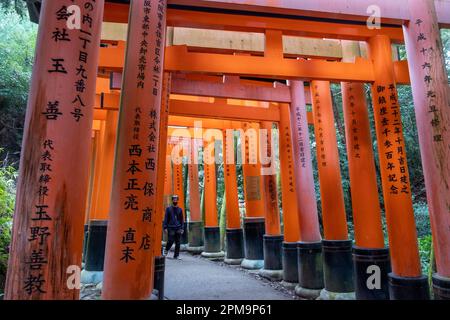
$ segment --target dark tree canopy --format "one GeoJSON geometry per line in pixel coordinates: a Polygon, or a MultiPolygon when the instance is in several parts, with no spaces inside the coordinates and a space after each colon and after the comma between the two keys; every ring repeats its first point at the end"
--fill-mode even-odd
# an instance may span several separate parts
{"type": "Polygon", "coordinates": [[[26,14],[27,10],[27,8],[26,1],[22,0],[0,0],[0,4],[3,8],[10,9],[10,8],[15,10],[20,16],[24,16],[26,14]]]}

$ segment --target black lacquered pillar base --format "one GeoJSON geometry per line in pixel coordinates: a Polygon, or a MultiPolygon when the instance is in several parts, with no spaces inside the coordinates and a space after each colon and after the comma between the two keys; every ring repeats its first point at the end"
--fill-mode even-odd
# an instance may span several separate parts
{"type": "Polygon", "coordinates": [[[315,299],[319,296],[321,291],[324,287],[323,268],[322,246],[322,242],[298,242],[297,245],[298,283],[295,289],[296,294],[301,297],[307,299],[315,299]]]}
{"type": "Polygon", "coordinates": [[[391,300],[429,300],[430,298],[428,279],[426,276],[414,277],[401,277],[389,272],[388,276],[389,280],[389,294],[391,300]]]}
{"type": "Polygon", "coordinates": [[[321,293],[320,298],[328,300],[354,299],[354,271],[352,255],[352,240],[323,240],[322,243],[323,256],[324,276],[325,289],[321,293]]]}
{"type": "Polygon", "coordinates": [[[106,244],[107,224],[107,220],[91,220],[89,224],[89,229],[88,233],[86,255],[85,261],[85,265],[84,269],[81,274],[81,283],[97,284],[103,280],[104,260],[105,250],[106,244]]]}
{"type": "Polygon", "coordinates": [[[188,231],[188,244],[187,251],[194,254],[199,254],[204,251],[204,243],[203,226],[203,222],[201,221],[192,221],[187,223],[188,231]]]}
{"type": "Polygon", "coordinates": [[[434,299],[437,300],[450,300],[450,278],[443,277],[437,274],[433,274],[432,279],[433,283],[433,287],[434,299]]]}
{"type": "Polygon", "coordinates": [[[158,301],[159,300],[164,300],[164,289],[165,267],[165,257],[163,256],[159,256],[155,257],[154,279],[154,288],[157,292],[158,301]]]}
{"type": "Polygon", "coordinates": [[[297,242],[290,243],[288,242],[282,242],[282,264],[283,268],[282,283],[285,287],[294,288],[298,283],[298,272],[297,249],[297,242]]]}
{"type": "Polygon", "coordinates": [[[264,218],[257,217],[257,218],[250,217],[246,217],[244,220],[244,239],[245,257],[241,264],[242,267],[246,269],[261,269],[264,265],[264,259],[263,238],[265,231],[265,222],[264,218]]]}
{"type": "Polygon", "coordinates": [[[357,300],[389,300],[388,274],[391,270],[389,254],[389,250],[386,248],[373,249],[354,247],[353,248],[353,259],[355,274],[355,295],[357,300]]]}
{"type": "Polygon", "coordinates": [[[220,227],[204,227],[204,250],[201,254],[202,256],[211,260],[223,260],[225,253],[221,250],[220,237],[220,227]]]}
{"type": "Polygon", "coordinates": [[[227,247],[226,256],[224,262],[231,265],[240,265],[244,257],[244,242],[243,229],[239,228],[240,229],[226,229],[226,239],[227,247]]]}
{"type": "Polygon", "coordinates": [[[282,245],[284,237],[281,235],[264,235],[263,238],[264,260],[264,268],[259,271],[260,275],[270,280],[275,281],[281,281],[283,276],[282,253],[282,245]]]}

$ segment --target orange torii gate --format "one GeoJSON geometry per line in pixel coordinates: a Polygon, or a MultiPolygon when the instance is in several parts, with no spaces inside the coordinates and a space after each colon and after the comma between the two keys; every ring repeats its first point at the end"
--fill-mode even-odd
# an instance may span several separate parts
{"type": "MultiPolygon", "coordinates": [[[[81,265],[81,251],[83,215],[88,183],[87,175],[89,159],[93,107],[95,95],[93,83],[97,54],[100,54],[99,69],[102,73],[124,70],[125,83],[121,100],[143,102],[145,121],[150,120],[140,137],[132,130],[133,114],[120,108],[117,150],[122,150],[116,160],[110,214],[103,298],[146,299],[150,296],[154,250],[149,247],[157,242],[157,200],[153,187],[157,186],[162,170],[152,170],[151,160],[145,168],[151,171],[141,190],[134,190],[144,177],[135,171],[139,179],[127,176],[127,160],[143,160],[140,156],[155,153],[157,167],[161,166],[160,145],[150,143],[145,151],[137,144],[125,145],[132,140],[144,143],[144,136],[157,140],[164,122],[160,121],[162,98],[162,71],[175,72],[236,75],[310,81],[366,82],[372,84],[374,111],[389,236],[392,272],[389,276],[390,299],[428,298],[428,285],[420,270],[405,151],[395,85],[412,81],[426,184],[438,270],[432,279],[436,298],[449,298],[450,283],[448,190],[449,160],[449,135],[445,129],[450,123],[449,96],[438,26],[450,26],[449,2],[426,0],[379,1],[384,16],[382,22],[391,24],[379,29],[369,29],[365,25],[345,22],[366,20],[369,0],[328,3],[324,0],[286,1],[282,3],[265,0],[162,0],[157,3],[131,1],[131,5],[92,0],[87,6],[76,0],[69,3],[78,4],[94,18],[83,27],[89,28],[89,39],[80,36],[83,41],[57,45],[49,38],[52,28],[63,28],[64,20],[53,15],[61,4],[43,0],[35,65],[26,122],[10,261],[7,280],[6,299],[76,299],[78,291],[67,287],[63,276],[71,265],[81,265]],[[164,50],[165,26],[166,25],[265,33],[267,42],[264,56],[230,55],[189,51],[185,46],[172,46],[164,50]],[[282,34],[368,41],[370,54],[369,59],[356,59],[354,63],[284,58],[280,45],[282,34]],[[128,23],[130,28],[126,63],[124,47],[114,46],[99,49],[100,23],[104,8],[104,21],[128,23]],[[404,36],[407,43],[409,61],[392,62],[390,44],[402,42],[404,36]],[[176,6],[186,4],[196,7],[222,8],[224,12],[199,14],[192,10],[183,10],[176,6]],[[90,78],[85,91],[76,93],[73,85],[78,76],[90,78]],[[144,205],[143,222],[122,214],[120,210],[139,210],[144,205]],[[228,9],[247,10],[250,22],[242,26],[242,17],[231,14],[228,9]],[[302,23],[285,15],[302,15],[323,18],[302,23]],[[150,50],[138,48],[140,37],[151,40],[150,50]],[[147,64],[138,72],[140,53],[155,65],[147,64]],[[67,257],[63,264],[47,264],[53,256],[67,257]],[[255,17],[252,12],[272,13],[272,17],[255,17]],[[154,15],[149,24],[140,24],[145,15],[154,15]],[[139,92],[146,80],[152,91],[139,92]],[[33,270],[29,262],[38,257],[40,262],[33,270]],[[50,82],[58,83],[57,89],[41,84],[50,82]],[[73,112],[61,114],[63,104],[73,112]],[[84,125],[75,127],[70,121],[74,119],[84,125]],[[17,237],[24,232],[30,232],[30,237],[17,237]],[[75,157],[79,160],[77,166],[70,165],[75,157]],[[331,15],[339,21],[323,20],[331,15]],[[156,218],[146,226],[149,215],[156,218]],[[77,64],[73,65],[66,62],[69,58],[77,64]],[[63,224],[52,224],[63,218],[63,224]],[[120,250],[114,247],[119,242],[120,250]]],[[[265,111],[230,106],[222,101],[213,118],[238,119],[242,121],[281,121],[280,110],[284,105],[273,105],[265,111]]],[[[299,224],[306,220],[312,227],[311,235],[300,235],[303,250],[307,241],[315,251],[321,236],[315,233],[315,222],[299,208],[299,224]]],[[[188,108],[189,116],[198,117],[212,105],[205,103],[201,109],[188,108]]],[[[339,224],[339,229],[330,233],[345,241],[346,228],[339,224]]],[[[294,158],[298,174],[302,156],[298,153],[294,158]]],[[[300,146],[297,127],[292,145],[300,146]]],[[[295,177],[300,189],[309,183],[295,177]]],[[[183,113],[182,106],[190,106],[184,101],[178,104],[179,115],[183,113]]],[[[69,36],[79,37],[80,30],[71,30],[69,36]]],[[[300,284],[303,289],[321,289],[305,286],[303,280],[300,284]]],[[[301,93],[296,90],[294,105],[301,93]]]]}

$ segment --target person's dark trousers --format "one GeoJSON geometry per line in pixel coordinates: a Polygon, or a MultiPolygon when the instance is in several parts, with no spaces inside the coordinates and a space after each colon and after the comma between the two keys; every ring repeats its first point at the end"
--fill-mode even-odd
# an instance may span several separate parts
{"type": "Polygon", "coordinates": [[[166,247],[166,252],[168,253],[172,246],[175,241],[175,250],[174,257],[179,257],[181,238],[181,234],[174,229],[168,229],[168,239],[166,247]]]}

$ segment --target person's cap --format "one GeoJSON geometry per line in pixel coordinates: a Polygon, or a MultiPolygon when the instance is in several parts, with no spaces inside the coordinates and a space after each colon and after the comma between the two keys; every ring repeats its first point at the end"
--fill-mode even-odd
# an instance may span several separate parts
{"type": "Polygon", "coordinates": [[[179,199],[178,195],[172,195],[172,200],[178,200],[179,199]]]}

